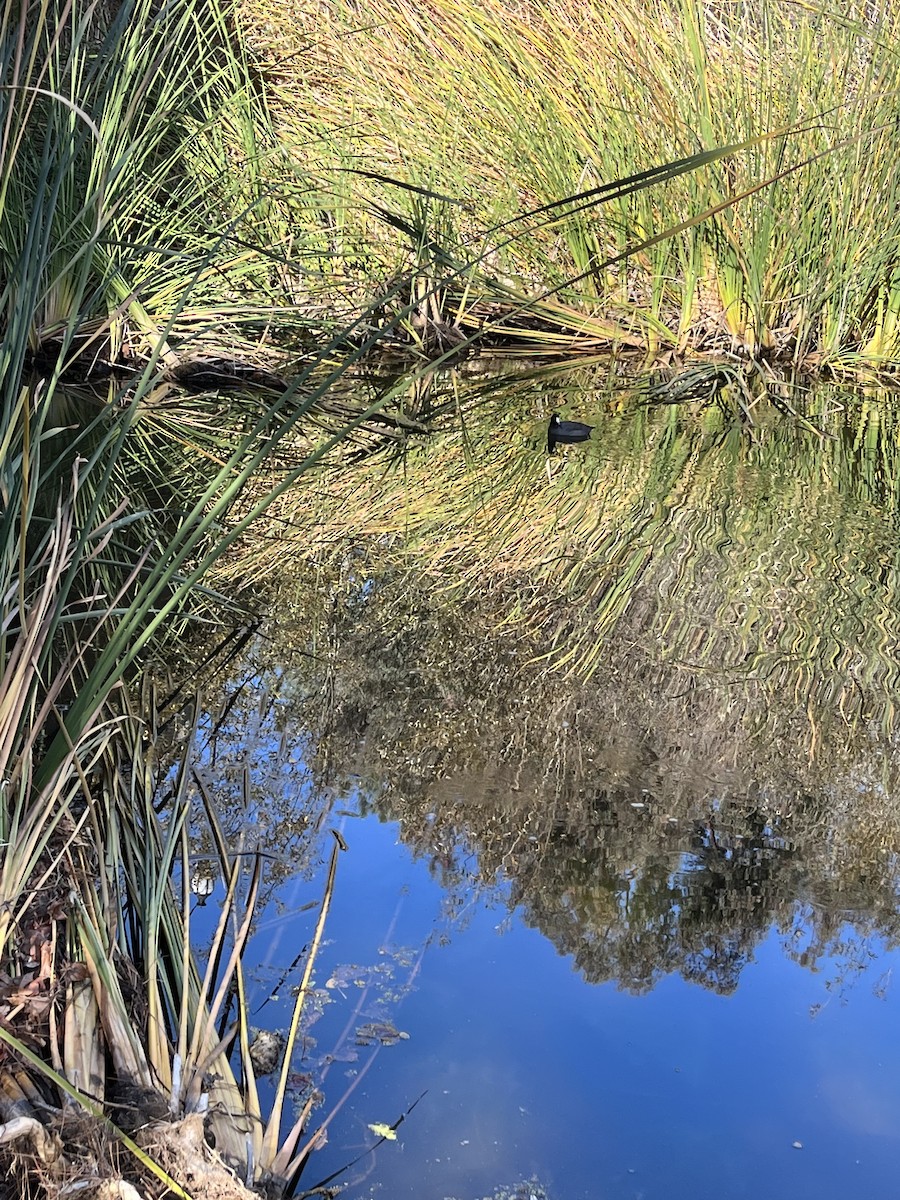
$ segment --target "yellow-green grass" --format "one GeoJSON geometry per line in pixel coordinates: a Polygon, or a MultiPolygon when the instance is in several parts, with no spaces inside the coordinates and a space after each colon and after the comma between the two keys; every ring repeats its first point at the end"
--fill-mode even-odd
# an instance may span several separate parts
{"type": "MultiPolygon", "coordinates": [[[[358,268],[362,246],[373,287],[405,269],[440,275],[448,263],[478,262],[474,291],[489,292],[492,279],[529,297],[554,288],[587,312],[609,314],[627,331],[640,330],[646,346],[690,346],[774,355],[811,365],[889,362],[900,357],[897,251],[900,220],[894,165],[900,150],[900,16],[885,5],[877,14],[817,4],[739,3],[713,8],[687,0],[544,3],[376,0],[365,6],[330,0],[315,5],[245,0],[242,11],[257,55],[276,81],[271,99],[287,146],[316,144],[319,178],[334,180],[334,242],[358,268]],[[597,199],[524,215],[651,167],[767,134],[772,136],[692,173],[601,204],[597,199]],[[350,165],[430,191],[428,197],[346,172],[350,165]],[[608,261],[637,246],[626,260],[608,261]]],[[[345,283],[359,288],[361,280],[348,270],[345,283]]]]}

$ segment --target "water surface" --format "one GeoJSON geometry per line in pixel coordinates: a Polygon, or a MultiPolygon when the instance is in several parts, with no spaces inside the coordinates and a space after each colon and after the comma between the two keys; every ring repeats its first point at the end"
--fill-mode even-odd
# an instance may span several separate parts
{"type": "Polygon", "coordinates": [[[251,950],[259,1024],[285,1024],[297,972],[260,1008],[312,934],[319,861],[337,827],[345,839],[327,945],[315,969],[319,1003],[294,1080],[296,1097],[321,1089],[329,1144],[314,1154],[301,1182],[308,1189],[362,1156],[336,1179],[354,1196],[471,1198],[506,1193],[558,1197],[814,1198],[893,1194],[900,1116],[895,968],[900,834],[895,719],[898,572],[896,434],[890,408],[858,393],[833,391],[798,408],[732,413],[720,403],[625,404],[612,377],[533,378],[500,395],[483,386],[468,410],[401,454],[366,451],[353,478],[324,470],[295,497],[273,551],[279,558],[264,636],[231,678],[224,720],[212,711],[198,754],[238,838],[268,850],[272,893],[251,950]],[[541,441],[551,408],[594,422],[595,437],[547,464],[541,441]],[[397,1123],[396,1136],[368,1155],[373,1125],[397,1123]]]}

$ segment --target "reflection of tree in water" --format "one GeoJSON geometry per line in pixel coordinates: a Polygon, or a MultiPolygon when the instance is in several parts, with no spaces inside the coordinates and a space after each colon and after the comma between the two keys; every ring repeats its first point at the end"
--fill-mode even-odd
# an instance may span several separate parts
{"type": "Polygon", "coordinates": [[[648,991],[661,976],[674,972],[719,991],[733,991],[742,968],[773,923],[789,918],[799,880],[794,851],[758,811],[743,812],[738,802],[729,805],[730,817],[708,815],[703,821],[658,816],[647,801],[634,801],[624,793],[594,801],[594,816],[577,830],[556,831],[549,852],[537,853],[512,880],[512,901],[521,906],[526,920],[543,931],[592,983],[614,978],[630,990],[648,991]]]}
{"type": "Polygon", "coordinates": [[[498,890],[592,981],[615,979],[626,989],[645,990],[672,971],[720,991],[731,991],[757,946],[774,925],[793,954],[799,913],[803,913],[803,964],[811,966],[849,935],[897,940],[895,847],[900,827],[891,748],[863,731],[822,743],[812,763],[801,747],[795,695],[781,710],[755,688],[653,660],[637,609],[605,647],[604,670],[582,685],[540,666],[540,638],[503,619],[508,596],[490,594],[452,603],[426,582],[387,564],[387,551],[378,546],[377,561],[352,553],[315,594],[305,580],[298,592],[277,597],[281,626],[269,648],[280,667],[291,662],[278,690],[278,725],[286,745],[305,734],[309,796],[336,797],[356,790],[363,806],[400,823],[403,840],[428,861],[450,896],[462,905],[473,886],[498,890]]]}

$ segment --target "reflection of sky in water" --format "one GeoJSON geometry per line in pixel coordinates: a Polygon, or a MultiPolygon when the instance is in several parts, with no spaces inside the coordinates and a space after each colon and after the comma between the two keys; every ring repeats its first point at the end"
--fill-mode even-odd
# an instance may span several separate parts
{"type": "MultiPolygon", "coordinates": [[[[827,962],[810,972],[786,957],[781,945],[794,934],[772,934],[758,948],[732,996],[720,996],[671,974],[646,995],[632,996],[610,984],[588,986],[540,934],[507,917],[504,906],[474,905],[459,923],[448,918],[443,891],[397,841],[397,826],[347,817],[341,823],[350,850],[340,857],[336,893],[315,980],[320,988],[341,964],[376,965],[381,945],[420,947],[430,942],[410,993],[386,1011],[410,1039],[382,1049],[330,1128],[330,1144],[314,1156],[300,1183],[309,1189],[373,1142],[368,1123],[392,1123],[423,1093],[427,1093],[398,1129],[398,1143],[387,1143],[341,1178],[355,1181],[349,1195],[422,1200],[489,1196],[499,1185],[536,1175],[554,1197],[689,1200],[794,1200],[893,1194],[900,1130],[900,1053],[889,973],[894,955],[827,962]]],[[[245,959],[258,979],[253,1009],[311,936],[316,913],[296,911],[317,895],[317,885],[297,880],[282,884],[245,959]]],[[[360,992],[351,986],[312,1029],[325,1053],[343,1028],[360,992]]],[[[372,1053],[362,1049],[357,1063],[334,1062],[326,1079],[327,1111],[372,1053]]],[[[252,1019],[271,1026],[287,1022],[290,1000],[286,987],[281,1002],[269,1004],[252,1019]]],[[[400,987],[413,968],[395,973],[400,987]]]]}

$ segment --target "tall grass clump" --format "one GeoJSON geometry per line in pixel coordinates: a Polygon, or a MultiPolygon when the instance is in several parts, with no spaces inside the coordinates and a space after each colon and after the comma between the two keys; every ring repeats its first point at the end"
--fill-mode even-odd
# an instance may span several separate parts
{"type": "MultiPolygon", "coordinates": [[[[478,259],[480,293],[497,301],[496,284],[522,302],[552,291],[585,314],[614,317],[619,340],[637,337],[646,348],[721,349],[819,367],[894,363],[899,356],[897,251],[900,216],[893,165],[899,150],[900,16],[889,5],[866,11],[768,1],[712,7],[689,0],[626,0],[622,5],[491,1],[478,5],[374,0],[361,22],[357,5],[334,0],[315,9],[247,0],[242,7],[262,52],[287,56],[278,68],[289,81],[278,100],[278,116],[289,136],[322,135],[327,156],[329,131],[348,131],[331,163],[338,169],[352,147],[356,166],[431,192],[428,226],[458,261],[478,259]],[[648,188],[591,197],[592,188],[726,145],[740,148],[719,161],[648,188]]],[[[422,222],[413,218],[421,196],[359,175],[347,201],[348,227],[371,244],[385,274],[407,270],[421,259],[422,222]],[[415,233],[404,253],[396,236],[401,219],[415,233]]]]}
{"type": "Polygon", "coordinates": [[[116,5],[52,0],[38,9],[8,7],[3,16],[0,172],[0,322],[9,352],[2,368],[17,377],[23,367],[94,381],[112,372],[145,367],[174,369],[201,355],[270,365],[286,336],[297,340],[320,305],[310,264],[322,250],[319,212],[309,197],[308,179],[287,171],[267,111],[265,85],[251,73],[232,11],[215,0],[179,0],[163,5],[137,0],[116,5]]]}
{"type": "Polygon", "coordinates": [[[209,569],[266,506],[325,451],[300,425],[347,365],[336,353],[340,332],[299,362],[296,333],[310,330],[319,215],[304,215],[306,184],[284,170],[262,83],[251,72],[232,12],[212,0],[126,0],[116,5],[51,2],[4,9],[0,33],[0,680],[0,1141],[15,1195],[61,1195],[99,1177],[109,1194],[133,1196],[135,1185],[180,1196],[241,1195],[247,1190],[208,1153],[206,1134],[247,1183],[286,1191],[305,1161],[300,1120],[283,1143],[284,1081],[268,1121],[263,1119],[242,1023],[221,1030],[224,995],[242,987],[240,958],[257,887],[239,904],[241,876],[208,811],[230,889],[211,969],[201,974],[191,954],[187,899],[172,882],[189,874],[185,759],[164,803],[154,794],[153,739],[133,696],[135,675],[153,654],[175,654],[185,622],[221,619],[224,600],[205,587],[209,569]],[[163,1117],[179,1132],[136,1136],[136,1128],[163,1117]]]}

